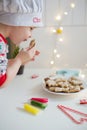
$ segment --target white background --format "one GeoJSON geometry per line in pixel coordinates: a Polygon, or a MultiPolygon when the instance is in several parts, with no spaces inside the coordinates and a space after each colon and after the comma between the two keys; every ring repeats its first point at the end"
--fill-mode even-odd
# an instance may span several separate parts
{"type": "MultiPolygon", "coordinates": [[[[53,1],[48,0],[44,0],[44,14],[43,19],[44,23],[44,27],[35,29],[32,35],[34,36],[31,38],[35,38],[36,40],[37,45],[36,46],[40,53],[39,57],[36,58],[35,62],[31,63],[28,64],[27,67],[32,68],[49,68],[53,67],[62,68],[86,68],[87,66],[87,0],[51,0],[53,1]],[[68,11],[68,16],[62,15],[63,17],[61,23],[60,23],[63,28],[63,33],[60,35],[55,34],[51,32],[51,28],[56,28],[56,30],[59,26],[58,20],[57,22],[55,18],[61,12],[63,13],[64,11],[68,11]],[[58,54],[60,54],[60,58],[59,58],[54,58],[53,53],[53,51],[56,47],[58,54]],[[76,5],[74,9],[71,9],[70,4],[72,2],[76,4],[74,5],[76,5]],[[63,41],[61,44],[58,40],[59,37],[63,37],[63,41]],[[51,60],[53,60],[55,59],[55,64],[52,66],[50,63],[51,60]]],[[[25,46],[23,43],[22,46],[25,46]]]]}

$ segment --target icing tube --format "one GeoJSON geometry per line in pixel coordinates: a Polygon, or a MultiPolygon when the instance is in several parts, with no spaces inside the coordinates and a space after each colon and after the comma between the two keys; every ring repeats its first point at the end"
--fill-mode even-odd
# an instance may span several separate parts
{"type": "Polygon", "coordinates": [[[29,104],[24,104],[24,110],[26,110],[26,111],[35,115],[39,113],[41,111],[37,108],[36,108],[29,104]]]}
{"type": "Polygon", "coordinates": [[[40,108],[45,109],[46,108],[48,104],[46,103],[42,103],[37,101],[31,100],[31,104],[40,108]]]}
{"type": "Polygon", "coordinates": [[[43,103],[47,103],[48,101],[48,99],[46,98],[31,98],[31,100],[38,101],[43,103]]]}

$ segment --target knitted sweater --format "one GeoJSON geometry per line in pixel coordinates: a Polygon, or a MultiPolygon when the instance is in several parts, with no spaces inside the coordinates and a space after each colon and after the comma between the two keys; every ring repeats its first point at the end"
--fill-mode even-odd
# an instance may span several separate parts
{"type": "Polygon", "coordinates": [[[0,86],[5,82],[6,78],[6,72],[8,60],[7,59],[7,51],[8,53],[7,42],[5,38],[4,38],[2,34],[0,34],[0,86]]]}

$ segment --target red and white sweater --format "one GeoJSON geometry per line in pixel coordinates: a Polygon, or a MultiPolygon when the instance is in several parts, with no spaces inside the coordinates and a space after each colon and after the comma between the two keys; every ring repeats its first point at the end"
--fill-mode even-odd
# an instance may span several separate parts
{"type": "Polygon", "coordinates": [[[7,59],[7,54],[8,50],[7,43],[6,39],[4,38],[2,34],[0,34],[0,88],[5,81],[6,79],[6,72],[8,60],[7,59]]]}

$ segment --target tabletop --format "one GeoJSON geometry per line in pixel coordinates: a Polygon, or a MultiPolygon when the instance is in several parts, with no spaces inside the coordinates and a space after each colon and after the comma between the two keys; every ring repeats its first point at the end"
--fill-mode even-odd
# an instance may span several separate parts
{"type": "MultiPolygon", "coordinates": [[[[12,80],[11,84],[5,87],[0,89],[0,130],[29,130],[29,129],[33,130],[37,129],[38,130],[74,130],[87,130],[87,123],[86,121],[81,124],[77,124],[74,122],[65,114],[58,108],[57,109],[57,105],[63,105],[82,112],[87,113],[87,104],[83,105],[84,104],[80,104],[80,100],[86,98],[87,98],[87,89],[82,93],[73,95],[73,94],[66,96],[68,95],[57,95],[46,92],[42,87],[43,79],[49,75],[51,75],[55,72],[54,71],[53,69],[26,69],[22,75],[17,75],[13,81],[12,80]],[[40,111],[40,113],[36,115],[32,115],[31,113],[26,112],[23,108],[24,103],[25,103],[31,99],[33,97],[44,98],[48,98],[48,105],[46,108],[46,109],[40,111]],[[37,75],[37,77],[36,78],[32,78],[33,75],[37,75]]],[[[79,120],[79,115],[72,112],[72,115],[79,120]]]]}

